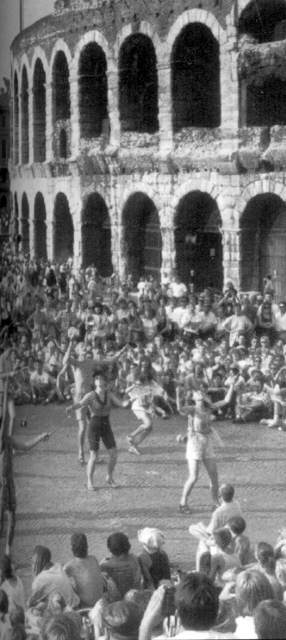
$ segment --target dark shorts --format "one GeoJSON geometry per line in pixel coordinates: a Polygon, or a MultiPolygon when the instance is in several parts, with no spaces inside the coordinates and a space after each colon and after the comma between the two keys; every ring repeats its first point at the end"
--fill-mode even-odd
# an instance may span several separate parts
{"type": "Polygon", "coordinates": [[[115,440],[110,424],[109,420],[109,416],[94,416],[90,418],[89,423],[87,435],[89,443],[90,450],[97,452],[99,449],[100,439],[101,439],[107,450],[114,448],[116,448],[116,444],[115,440]]]}
{"type": "Polygon", "coordinates": [[[14,482],[13,477],[10,476],[2,478],[2,483],[3,483],[0,494],[0,510],[5,511],[16,512],[16,495],[14,482]]]}

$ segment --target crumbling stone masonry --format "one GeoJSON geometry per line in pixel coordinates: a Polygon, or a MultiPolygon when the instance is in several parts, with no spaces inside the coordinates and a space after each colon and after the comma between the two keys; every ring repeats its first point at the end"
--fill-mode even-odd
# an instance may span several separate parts
{"type": "Polygon", "coordinates": [[[144,274],[173,273],[176,268],[186,282],[193,278],[197,290],[207,285],[220,286],[229,278],[242,290],[257,289],[268,271],[275,276],[278,295],[285,296],[286,246],[286,0],[65,0],[56,0],[54,14],[40,20],[23,31],[12,43],[12,90],[11,113],[12,128],[11,187],[14,205],[14,232],[20,231],[24,250],[30,250],[32,255],[65,260],[73,254],[76,267],[94,263],[102,276],[132,273],[135,279],[144,274]]]}

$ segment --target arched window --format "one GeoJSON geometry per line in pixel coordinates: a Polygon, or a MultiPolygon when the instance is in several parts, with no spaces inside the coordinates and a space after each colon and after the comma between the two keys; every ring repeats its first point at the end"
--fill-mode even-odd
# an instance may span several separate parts
{"type": "Polygon", "coordinates": [[[171,60],[172,103],[173,115],[173,128],[176,133],[186,127],[219,127],[221,120],[220,73],[219,44],[208,27],[199,23],[192,23],[184,27],[174,43],[171,60]]]}
{"type": "Polygon", "coordinates": [[[22,198],[21,217],[21,227],[22,245],[22,249],[24,253],[28,253],[30,250],[30,233],[29,210],[29,205],[26,193],[24,193],[22,198]]]}
{"type": "Polygon", "coordinates": [[[82,263],[84,268],[93,265],[97,268],[99,275],[103,277],[111,277],[113,270],[111,252],[111,228],[108,210],[105,202],[99,194],[93,193],[87,199],[82,214],[82,263]]]}
{"type": "Polygon", "coordinates": [[[56,197],[54,209],[54,257],[57,262],[67,261],[69,257],[73,257],[74,233],[74,229],[68,201],[66,195],[62,193],[58,193],[56,197]]]}
{"type": "Polygon", "coordinates": [[[275,40],[285,39],[286,34],[285,23],[282,22],[286,20],[286,4],[285,0],[253,0],[245,7],[240,16],[238,26],[239,35],[246,34],[259,43],[268,42],[275,40]]]}
{"type": "Polygon", "coordinates": [[[207,193],[199,191],[194,191],[189,193],[181,199],[176,210],[175,223],[176,268],[182,279],[186,284],[193,282],[196,292],[208,287],[222,288],[223,284],[222,244],[220,230],[222,223],[220,213],[216,201],[207,193]]]}
{"type": "Polygon", "coordinates": [[[144,193],[139,192],[132,195],[128,200],[124,208],[123,213],[125,256],[127,259],[127,272],[133,276],[134,282],[137,282],[142,275],[147,277],[151,275],[159,282],[160,280],[162,241],[159,217],[157,210],[152,200],[144,193]]]}
{"type": "Polygon", "coordinates": [[[59,143],[60,151],[60,158],[66,159],[68,154],[67,153],[67,134],[65,130],[66,129],[61,129],[60,134],[60,140],[59,138],[60,145],[59,143]]]}
{"type": "Polygon", "coordinates": [[[259,127],[263,126],[286,125],[286,80],[273,75],[260,80],[256,75],[252,82],[248,83],[246,91],[246,126],[259,127]]]}
{"type": "Polygon", "coordinates": [[[21,93],[22,103],[22,118],[21,122],[22,126],[22,164],[27,164],[29,161],[29,92],[27,71],[24,65],[22,73],[22,89],[21,93]]]}
{"type": "Polygon", "coordinates": [[[63,51],[59,51],[55,57],[53,68],[53,95],[54,117],[54,121],[56,121],[70,118],[70,92],[69,71],[67,59],[63,51]]]}
{"type": "Polygon", "coordinates": [[[17,164],[19,163],[19,90],[18,77],[16,71],[14,74],[14,163],[17,164]]]}
{"type": "Polygon", "coordinates": [[[80,57],[79,66],[79,94],[80,116],[80,128],[82,138],[89,138],[98,137],[103,133],[104,127],[104,123],[108,118],[107,80],[106,71],[107,67],[106,58],[104,52],[98,44],[93,42],[87,45],[83,50],[80,57]]]}
{"type": "Polygon", "coordinates": [[[34,70],[33,87],[33,106],[34,128],[34,162],[44,162],[46,158],[46,89],[45,85],[46,81],[46,76],[43,65],[40,59],[37,59],[34,70]]]}
{"type": "Polygon", "coordinates": [[[158,91],[157,64],[155,50],[152,41],[146,35],[140,34],[134,34],[126,39],[121,48],[119,62],[119,105],[121,125],[123,131],[132,131],[152,133],[158,130],[158,91]]]}
{"type": "Polygon", "coordinates": [[[47,239],[46,216],[46,211],[45,202],[42,194],[38,192],[35,199],[34,210],[34,250],[36,259],[42,259],[47,260],[47,239]]]}

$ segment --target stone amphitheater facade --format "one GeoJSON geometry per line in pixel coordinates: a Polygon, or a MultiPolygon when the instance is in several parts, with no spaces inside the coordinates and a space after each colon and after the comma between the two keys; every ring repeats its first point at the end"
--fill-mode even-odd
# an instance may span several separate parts
{"type": "Polygon", "coordinates": [[[220,287],[229,278],[242,290],[258,289],[267,272],[274,274],[278,295],[286,295],[283,273],[286,266],[286,98],[286,2],[282,0],[125,0],[56,0],[54,13],[36,22],[18,35],[12,44],[11,157],[10,165],[14,237],[21,234],[21,248],[37,258],[64,260],[73,255],[76,268],[94,263],[102,277],[116,271],[123,279],[130,272],[136,281],[140,275],[173,274],[176,269],[185,281],[193,280],[197,289],[207,286],[220,287]]]}

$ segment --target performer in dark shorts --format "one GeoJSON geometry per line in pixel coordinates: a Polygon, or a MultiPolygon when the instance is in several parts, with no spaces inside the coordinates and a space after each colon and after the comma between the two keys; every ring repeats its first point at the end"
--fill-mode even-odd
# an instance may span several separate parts
{"type": "Polygon", "coordinates": [[[106,447],[109,457],[107,475],[106,480],[109,485],[114,488],[116,487],[113,477],[113,473],[116,465],[117,457],[117,451],[115,439],[110,424],[109,417],[112,404],[123,409],[129,405],[129,401],[121,402],[108,388],[106,377],[102,371],[98,371],[93,374],[94,384],[94,390],[86,394],[82,400],[67,408],[68,413],[72,410],[77,410],[84,407],[88,408],[90,417],[87,434],[90,448],[90,455],[87,468],[87,487],[89,491],[94,491],[93,477],[99,450],[100,439],[106,447]]]}

